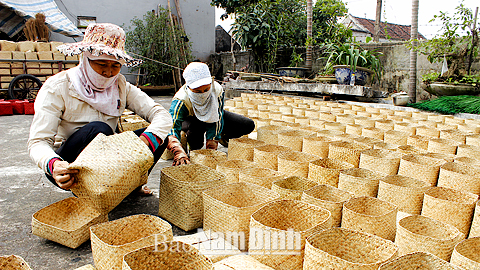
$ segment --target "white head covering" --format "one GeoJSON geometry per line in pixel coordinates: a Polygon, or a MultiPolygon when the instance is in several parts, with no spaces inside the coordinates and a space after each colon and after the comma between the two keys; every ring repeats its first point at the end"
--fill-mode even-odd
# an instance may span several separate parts
{"type": "Polygon", "coordinates": [[[113,116],[120,116],[121,114],[119,110],[120,104],[118,85],[118,78],[119,74],[109,78],[97,73],[90,65],[89,60],[108,60],[120,62],[122,61],[117,60],[115,56],[109,55],[105,55],[95,56],[88,52],[84,52],[82,57],[78,66],[70,69],[67,71],[75,89],[81,98],[95,109],[105,114],[113,116]]]}

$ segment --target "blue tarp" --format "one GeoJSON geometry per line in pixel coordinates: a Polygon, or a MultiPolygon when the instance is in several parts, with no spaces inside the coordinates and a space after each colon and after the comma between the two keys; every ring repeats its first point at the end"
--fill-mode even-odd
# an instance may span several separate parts
{"type": "Polygon", "coordinates": [[[81,36],[82,32],[59,10],[54,0],[0,0],[0,30],[12,37],[21,31],[25,24],[26,20],[33,17],[34,19],[36,13],[43,13],[46,17],[46,23],[51,31],[71,37],[81,36]]]}

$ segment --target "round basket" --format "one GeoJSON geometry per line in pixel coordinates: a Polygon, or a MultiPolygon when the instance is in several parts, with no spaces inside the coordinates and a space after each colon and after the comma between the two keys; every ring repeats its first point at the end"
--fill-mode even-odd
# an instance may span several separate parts
{"type": "Polygon", "coordinates": [[[357,167],[359,166],[360,156],[363,151],[371,149],[373,147],[368,147],[364,145],[358,143],[350,142],[334,142],[329,145],[329,151],[328,158],[335,159],[347,162],[357,167]]]}
{"type": "Polygon", "coordinates": [[[393,175],[397,174],[402,154],[396,151],[393,151],[381,149],[370,149],[372,150],[367,150],[361,153],[359,167],[367,169],[378,173],[384,175],[393,175]]]}
{"type": "Polygon", "coordinates": [[[324,124],[326,121],[318,119],[319,118],[311,118],[310,121],[310,126],[316,127],[321,129],[322,131],[324,128],[324,124]]]}
{"type": "Polygon", "coordinates": [[[476,158],[464,157],[455,157],[453,161],[453,162],[460,163],[465,165],[474,166],[480,166],[480,160],[474,159],[476,158]]]}
{"type": "Polygon", "coordinates": [[[266,109],[267,110],[263,110],[259,109],[258,112],[258,117],[261,119],[267,119],[271,120],[269,119],[270,115],[270,111],[266,109]]]}
{"type": "Polygon", "coordinates": [[[307,104],[308,105],[303,105],[303,109],[302,107],[293,108],[292,110],[292,114],[296,116],[305,116],[305,113],[306,107],[304,107],[309,105],[307,104]]]}
{"type": "Polygon", "coordinates": [[[25,261],[22,257],[14,255],[9,255],[11,256],[0,256],[0,269],[9,270],[31,270],[30,266],[25,261]]]}
{"type": "Polygon", "coordinates": [[[356,135],[344,133],[333,137],[334,140],[338,141],[349,142],[353,142],[355,138],[358,138],[358,135],[356,135]]]}
{"type": "Polygon", "coordinates": [[[355,138],[354,137],[353,142],[354,142],[365,146],[371,148],[369,149],[373,149],[374,144],[376,143],[383,142],[382,140],[370,137],[359,136],[355,138]]]}
{"type": "Polygon", "coordinates": [[[308,137],[304,137],[303,140],[302,152],[310,154],[315,155],[321,158],[326,158],[328,157],[329,145],[335,141],[331,138],[322,136],[310,136],[308,137]]]}
{"type": "Polygon", "coordinates": [[[258,129],[258,128],[270,125],[271,121],[271,119],[267,118],[263,118],[259,116],[260,117],[256,120],[255,131],[259,130],[258,129]]]}
{"type": "Polygon", "coordinates": [[[399,248],[399,254],[402,255],[408,254],[414,252],[428,252],[448,262],[455,246],[455,245],[464,239],[464,235],[455,227],[437,220],[427,217],[419,215],[413,215],[401,219],[398,224],[395,242],[399,248]]]}
{"type": "Polygon", "coordinates": [[[338,186],[340,172],[347,169],[354,168],[354,165],[343,161],[329,158],[322,158],[309,163],[308,166],[308,179],[314,181],[319,184],[326,184],[334,187],[338,186]]]}
{"type": "Polygon", "coordinates": [[[344,202],[354,197],[354,194],[328,185],[318,185],[304,191],[301,197],[302,201],[318,206],[330,211],[332,218],[332,223],[333,227],[337,227],[341,226],[342,210],[344,202]]]}
{"type": "Polygon", "coordinates": [[[310,117],[300,116],[296,116],[295,120],[294,118],[294,123],[297,123],[303,125],[310,125],[310,121],[311,119],[310,117]]]}
{"type": "Polygon", "coordinates": [[[442,153],[428,152],[427,153],[423,153],[419,155],[429,157],[437,159],[442,159],[446,161],[447,162],[453,162],[455,157],[455,155],[451,154],[442,153]]]}
{"type": "Polygon", "coordinates": [[[298,116],[291,114],[283,114],[281,118],[281,120],[286,122],[289,123],[295,123],[295,118],[298,116]]]}
{"type": "Polygon", "coordinates": [[[341,123],[345,125],[350,124],[355,124],[355,118],[350,114],[339,114],[337,115],[336,116],[336,122],[341,123]]]}
{"type": "Polygon", "coordinates": [[[373,234],[394,242],[396,230],[396,221],[397,209],[395,205],[389,203],[379,199],[371,197],[356,197],[358,198],[353,198],[344,203],[341,227],[344,228],[354,230],[361,232],[373,234]]]}
{"type": "Polygon", "coordinates": [[[384,178],[380,179],[378,190],[377,198],[388,202],[397,206],[398,210],[410,214],[421,214],[424,192],[431,187],[426,182],[409,177],[398,175],[392,175],[384,178]]]}
{"type": "Polygon", "coordinates": [[[415,147],[424,150],[428,150],[429,138],[424,136],[418,135],[410,135],[412,136],[407,137],[407,145],[411,145],[415,147]]]}
{"type": "Polygon", "coordinates": [[[394,124],[394,130],[399,131],[401,131],[407,133],[409,136],[414,135],[415,135],[416,131],[416,126],[410,123],[402,122],[397,122],[395,123],[394,124]]]}
{"type": "Polygon", "coordinates": [[[303,125],[299,127],[299,130],[305,130],[303,131],[313,132],[316,137],[317,133],[317,132],[322,130],[324,129],[315,126],[307,125],[303,125]]]}
{"type": "Polygon", "coordinates": [[[461,144],[460,143],[450,140],[438,138],[433,138],[428,141],[427,151],[430,152],[440,153],[451,154],[455,155],[457,151],[457,147],[461,144]]]}
{"type": "Polygon", "coordinates": [[[373,120],[374,120],[372,116],[372,112],[362,111],[358,111],[357,114],[358,117],[362,117],[371,118],[373,120]]]}
{"type": "Polygon", "coordinates": [[[253,117],[258,118],[259,114],[259,113],[257,109],[248,109],[247,115],[250,119],[251,118],[253,117]]]}
{"type": "Polygon", "coordinates": [[[455,246],[450,262],[453,264],[458,266],[464,269],[472,270],[476,269],[480,269],[480,237],[473,238],[464,240],[455,246]]]}
{"type": "Polygon", "coordinates": [[[456,162],[447,162],[440,167],[440,169],[437,186],[450,188],[463,191],[470,192],[476,194],[480,194],[480,170],[476,167],[471,166],[463,164],[456,162]]]}
{"type": "Polygon", "coordinates": [[[362,134],[363,126],[358,124],[347,124],[346,127],[345,132],[346,134],[350,134],[358,136],[361,136],[362,134]]]}
{"type": "Polygon", "coordinates": [[[441,123],[437,123],[437,129],[441,130],[439,131],[448,130],[458,130],[458,126],[456,125],[441,123]]]}
{"type": "Polygon", "coordinates": [[[429,217],[446,223],[455,226],[465,237],[468,235],[473,216],[476,201],[478,200],[478,196],[472,193],[460,191],[443,187],[433,187],[425,192],[421,216],[429,217]]]}
{"type": "Polygon", "coordinates": [[[250,216],[257,210],[266,204],[279,198],[278,194],[267,188],[253,184],[241,182],[214,187],[203,192],[204,216],[203,230],[211,230],[212,233],[221,233],[225,236],[225,240],[229,242],[240,250],[244,251],[248,248],[249,230],[250,216]]]}
{"type": "Polygon", "coordinates": [[[296,200],[278,200],[267,204],[252,214],[250,221],[250,231],[249,254],[262,263],[276,269],[302,269],[304,247],[306,238],[323,230],[331,228],[332,224],[331,215],[329,211],[317,206],[304,202],[296,200]]]}
{"type": "MultiPolygon", "coordinates": [[[[405,117],[397,115],[392,114],[388,114],[390,115],[387,115],[387,119],[390,120],[394,121],[398,123],[403,122],[405,117]]],[[[407,123],[406,121],[405,123],[407,123]]]]}
{"type": "Polygon", "coordinates": [[[224,152],[219,151],[211,149],[200,149],[198,150],[194,150],[190,151],[190,161],[193,163],[200,164],[209,167],[213,169],[216,169],[217,164],[220,162],[226,161],[227,159],[227,154],[224,152]]]}
{"type": "Polygon", "coordinates": [[[427,182],[430,186],[435,186],[437,182],[438,176],[440,170],[440,166],[445,163],[445,161],[415,154],[408,154],[401,157],[398,173],[400,175],[411,177],[419,180],[427,182]]]}
{"type": "Polygon", "coordinates": [[[278,133],[282,131],[289,130],[289,128],[284,126],[274,125],[266,125],[268,126],[258,127],[257,130],[257,139],[266,143],[267,144],[272,144],[277,145],[278,143],[278,133]]]}
{"type": "Polygon", "coordinates": [[[368,117],[360,116],[358,116],[353,119],[355,120],[354,123],[356,124],[365,127],[375,127],[375,123],[376,121],[368,117]]]}
{"type": "Polygon", "coordinates": [[[275,192],[279,194],[280,198],[283,199],[300,200],[303,192],[318,185],[319,184],[315,182],[302,177],[294,176],[289,177],[273,182],[271,189],[275,192]]]}
{"type": "Polygon", "coordinates": [[[168,269],[187,269],[210,270],[214,270],[212,261],[208,258],[201,254],[199,250],[192,246],[183,242],[177,241],[169,241],[167,242],[155,243],[155,245],[138,249],[127,254],[123,258],[123,270],[130,270],[134,269],[138,270],[161,269],[167,270],[168,269]]]}
{"type": "Polygon", "coordinates": [[[268,117],[273,120],[283,121],[282,118],[283,114],[281,112],[275,111],[270,110],[269,116],[268,117]]]}
{"type": "Polygon", "coordinates": [[[475,208],[474,215],[471,226],[469,236],[469,238],[480,237],[480,201],[477,201],[475,208]]]}
{"type": "Polygon", "coordinates": [[[390,143],[400,145],[407,145],[407,143],[408,133],[401,131],[393,130],[389,130],[384,133],[384,139],[383,139],[385,143],[390,143]]]}
{"type": "Polygon", "coordinates": [[[428,116],[427,114],[427,119],[433,121],[444,123],[446,115],[436,114],[429,114],[428,116]]]}
{"type": "Polygon", "coordinates": [[[319,114],[320,112],[318,110],[314,109],[306,109],[305,112],[305,117],[314,118],[319,118],[319,114]]]}
{"type": "Polygon", "coordinates": [[[292,111],[293,107],[288,105],[283,105],[279,106],[278,110],[283,114],[292,114],[292,111]]]}
{"type": "Polygon", "coordinates": [[[384,135],[385,131],[381,129],[373,127],[366,127],[362,129],[362,133],[361,136],[373,138],[377,139],[382,140],[384,139],[384,135]]]}
{"type": "Polygon", "coordinates": [[[382,264],[389,261],[397,256],[398,247],[392,242],[376,236],[342,228],[333,228],[328,230],[323,231],[308,238],[305,248],[304,269],[377,269],[382,264]]]}
{"type": "Polygon", "coordinates": [[[297,176],[301,177],[306,178],[308,177],[309,163],[315,160],[321,159],[319,157],[311,154],[295,151],[288,152],[283,152],[279,153],[277,157],[278,161],[278,171],[285,173],[288,176],[297,176]]]}
{"type": "Polygon", "coordinates": [[[455,141],[460,142],[458,143],[465,144],[466,142],[466,136],[472,134],[471,132],[468,132],[456,129],[448,129],[444,130],[441,130],[440,132],[440,136],[439,138],[452,140],[455,141]]]}
{"type": "Polygon", "coordinates": [[[337,114],[343,114],[344,110],[343,108],[336,107],[332,107],[331,110],[332,113],[337,114]]]}
{"type": "Polygon", "coordinates": [[[330,130],[334,130],[338,131],[345,132],[346,128],[346,124],[345,124],[338,122],[328,122],[328,121],[324,123],[324,125],[325,129],[330,130]]]}
{"type": "Polygon", "coordinates": [[[231,160],[238,159],[242,160],[253,161],[253,155],[254,147],[265,145],[266,143],[262,141],[248,138],[244,137],[238,138],[229,140],[228,151],[228,159],[231,160]]]}
{"type": "Polygon", "coordinates": [[[432,127],[430,126],[420,126],[416,128],[416,135],[427,136],[425,137],[435,138],[439,138],[440,134],[440,130],[432,127]]]}
{"type": "Polygon", "coordinates": [[[466,140],[465,144],[469,145],[480,146],[480,134],[471,134],[473,135],[468,135],[466,136],[466,140]]]}
{"type": "Polygon", "coordinates": [[[466,121],[462,118],[460,118],[453,116],[449,116],[451,115],[447,116],[446,116],[444,121],[446,125],[447,124],[451,124],[455,125],[460,124],[464,124],[465,122],[466,121]]]}
{"type": "Polygon", "coordinates": [[[379,179],[384,176],[367,169],[359,168],[351,168],[340,172],[339,177],[338,188],[353,193],[356,197],[365,196],[376,197],[378,191],[379,179]]]}
{"type": "Polygon", "coordinates": [[[235,183],[239,182],[239,172],[251,167],[256,167],[260,166],[256,163],[250,161],[244,160],[228,160],[226,161],[217,163],[217,165],[216,170],[224,174],[226,183],[235,183]]]}
{"type": "Polygon", "coordinates": [[[95,225],[90,228],[92,254],[96,269],[104,270],[109,269],[122,269],[122,264],[123,256],[128,253],[137,249],[153,245],[159,242],[170,241],[173,239],[172,226],[167,222],[158,217],[150,215],[141,214],[139,215],[134,215],[108,222],[95,225]]]}
{"type": "Polygon", "coordinates": [[[373,144],[373,149],[382,149],[386,150],[397,151],[397,149],[399,145],[395,144],[388,143],[382,142],[377,142],[373,144]]]}
{"type": "Polygon", "coordinates": [[[416,154],[420,155],[426,153],[426,151],[410,145],[401,145],[397,147],[397,151],[398,151],[403,154],[416,154]]]}
{"type": "Polygon", "coordinates": [[[396,123],[392,120],[384,119],[379,119],[375,120],[375,127],[386,131],[393,130],[394,128],[394,123],[396,123]]]}
{"type": "Polygon", "coordinates": [[[317,134],[316,133],[302,130],[287,130],[279,133],[278,134],[278,145],[288,147],[295,151],[302,151],[303,140],[305,137],[309,137],[317,134]]]}
{"type": "Polygon", "coordinates": [[[287,175],[281,172],[274,170],[266,168],[258,167],[252,167],[248,168],[245,168],[239,171],[239,182],[251,183],[270,189],[272,186],[273,182],[287,178],[287,175]]]}
{"type": "Polygon", "coordinates": [[[420,252],[414,252],[400,257],[395,259],[380,266],[379,270],[389,270],[412,269],[435,270],[460,270],[459,268],[441,259],[434,255],[428,253],[420,252]]]}
{"type": "Polygon", "coordinates": [[[477,124],[472,124],[462,123],[457,125],[457,128],[462,131],[471,132],[476,134],[480,133],[480,126],[477,124]]]}
{"type": "Polygon", "coordinates": [[[460,156],[469,157],[480,160],[480,149],[476,147],[479,147],[474,145],[460,144],[458,146],[456,154],[460,157],[460,156]]]}
{"type": "Polygon", "coordinates": [[[283,146],[268,144],[265,145],[257,147],[254,148],[254,160],[253,160],[258,166],[274,170],[278,170],[278,154],[282,152],[289,152],[293,150],[289,148],[284,146],[283,146]]]}
{"type": "Polygon", "coordinates": [[[343,134],[344,134],[344,132],[336,130],[325,130],[327,129],[319,131],[317,133],[318,136],[321,136],[333,138],[336,136],[343,134]]]}
{"type": "Polygon", "coordinates": [[[319,113],[319,117],[317,117],[321,120],[331,122],[335,122],[336,118],[336,115],[333,113],[329,111],[320,111],[319,113]]]}
{"type": "Polygon", "coordinates": [[[349,109],[344,109],[344,112],[342,113],[354,116],[357,114],[357,111],[349,109]]]}

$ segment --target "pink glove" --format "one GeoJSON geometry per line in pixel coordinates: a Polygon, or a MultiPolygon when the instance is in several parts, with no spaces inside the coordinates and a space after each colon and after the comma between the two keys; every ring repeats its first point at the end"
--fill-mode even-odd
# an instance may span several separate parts
{"type": "Polygon", "coordinates": [[[177,138],[172,135],[168,137],[169,140],[167,145],[167,149],[172,152],[174,156],[173,161],[173,166],[181,165],[186,164],[190,164],[190,161],[181,144],[177,138]]]}
{"type": "Polygon", "coordinates": [[[207,139],[206,142],[206,149],[210,149],[217,150],[218,146],[218,141],[210,139],[207,139]]]}

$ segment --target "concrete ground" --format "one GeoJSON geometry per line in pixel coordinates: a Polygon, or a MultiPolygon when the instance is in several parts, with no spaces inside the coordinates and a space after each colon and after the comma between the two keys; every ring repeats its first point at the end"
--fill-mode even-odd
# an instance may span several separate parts
{"type": "MultiPolygon", "coordinates": [[[[40,209],[63,199],[73,196],[71,192],[61,190],[49,182],[43,173],[31,160],[27,152],[27,142],[32,115],[0,116],[0,185],[3,190],[0,194],[0,256],[15,255],[22,257],[34,270],[46,269],[51,270],[59,269],[66,270],[72,270],[87,264],[93,264],[90,241],[86,242],[76,249],[72,249],[48,240],[36,236],[31,233],[31,225],[32,215],[40,209]]],[[[154,196],[144,197],[131,195],[124,199],[122,203],[109,213],[109,220],[113,220],[131,215],[144,213],[145,214],[158,215],[158,195],[160,175],[160,169],[171,165],[172,161],[165,161],[160,159],[150,174],[147,186],[154,191],[154,196]]],[[[172,96],[153,96],[154,99],[168,109],[172,96]]],[[[197,232],[186,232],[173,226],[174,235],[183,235],[197,232]]],[[[225,147],[220,147],[219,150],[226,151],[225,147]]]]}

